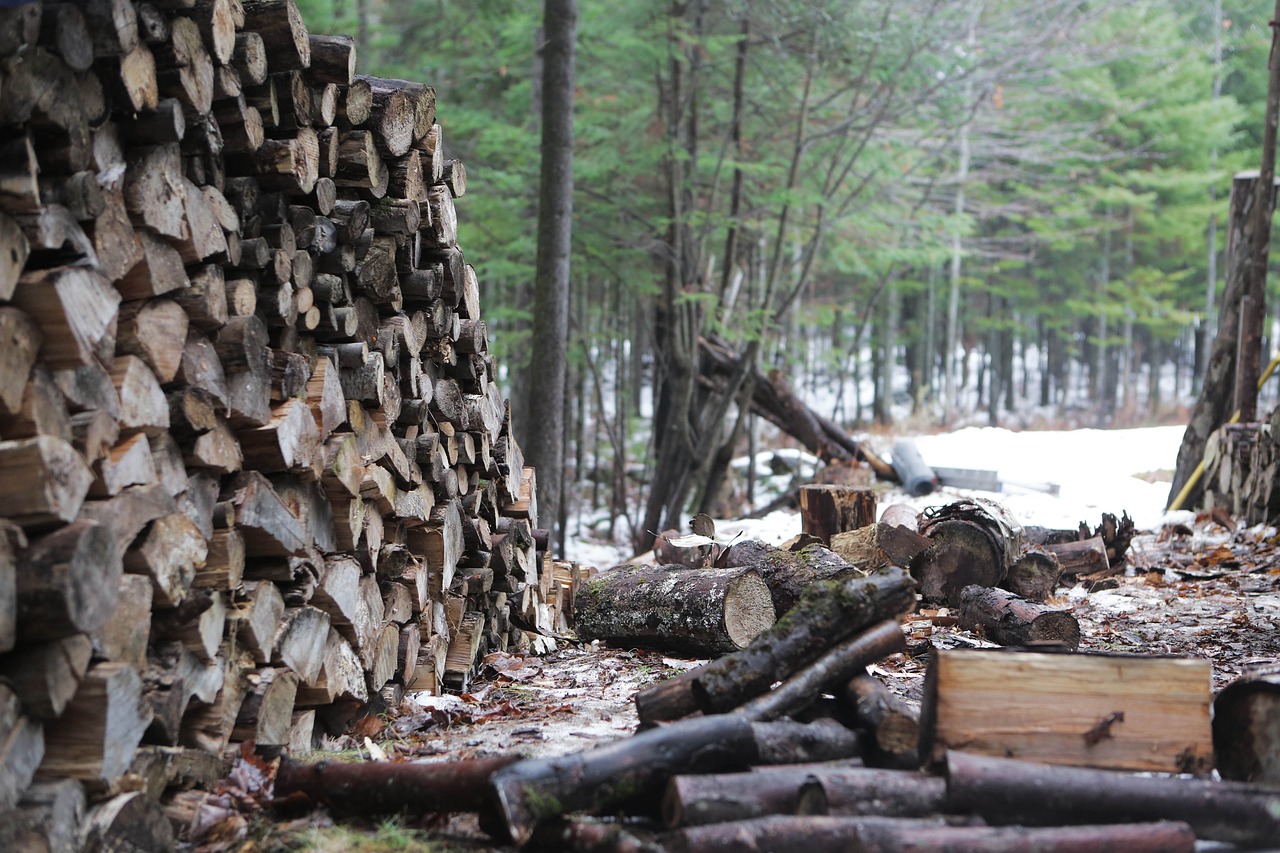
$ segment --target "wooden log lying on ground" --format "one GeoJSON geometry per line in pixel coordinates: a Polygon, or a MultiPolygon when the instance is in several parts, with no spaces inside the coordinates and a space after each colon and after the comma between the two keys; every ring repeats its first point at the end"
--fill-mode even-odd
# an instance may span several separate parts
{"type": "Polygon", "coordinates": [[[1021,551],[1021,528],[1001,506],[987,501],[961,501],[949,505],[926,509],[919,531],[931,540],[931,546],[912,563],[912,573],[920,580],[920,591],[926,601],[958,604],[960,591],[970,585],[993,587],[1000,583],[1021,551]]]}
{"type": "Polygon", "coordinates": [[[1007,646],[1056,645],[1071,651],[1077,650],[1080,642],[1080,625],[1070,613],[1027,601],[1006,590],[969,585],[962,590],[960,596],[960,626],[967,630],[977,630],[994,642],[1007,646]]]}
{"type": "Polygon", "coordinates": [[[869,769],[846,763],[835,763],[755,768],[751,772],[676,776],[669,781],[663,801],[663,824],[672,828],[745,820],[771,815],[822,814],[901,816],[926,816],[941,812],[945,793],[945,779],[913,772],[869,769]]]}
{"type": "Polygon", "coordinates": [[[920,766],[918,749],[920,733],[919,708],[890,692],[880,680],[865,672],[851,678],[837,694],[847,708],[851,708],[858,728],[867,734],[865,755],[868,764],[898,768],[914,768],[920,766]]]}
{"type": "Polygon", "coordinates": [[[806,590],[797,606],[746,648],[664,682],[642,689],[636,696],[636,706],[642,725],[675,719],[697,712],[716,713],[727,711],[764,692],[776,679],[789,675],[821,655],[831,645],[886,619],[895,619],[915,607],[914,583],[902,569],[891,568],[864,578],[816,583],[806,590]]]}
{"type": "Polygon", "coordinates": [[[1043,603],[1056,588],[1063,572],[1061,564],[1055,554],[1047,549],[1032,547],[1025,550],[1009,568],[1005,578],[1001,581],[1000,586],[1031,602],[1043,603]]]}
{"type": "Polygon", "coordinates": [[[437,812],[479,811],[488,804],[488,780],[492,774],[518,760],[518,755],[447,762],[417,763],[366,763],[322,762],[311,764],[283,759],[276,775],[274,796],[277,803],[292,804],[301,800],[309,804],[323,805],[336,815],[369,815],[392,814],[407,810],[417,814],[437,812]]]}
{"type": "Polygon", "coordinates": [[[792,609],[806,588],[818,581],[836,581],[865,576],[868,572],[860,567],[853,566],[821,545],[811,543],[797,552],[779,548],[756,540],[734,543],[720,555],[719,561],[722,565],[750,567],[757,570],[768,586],[776,616],[780,617],[792,609]]]}
{"type": "Polygon", "coordinates": [[[685,720],[637,734],[628,739],[572,755],[520,761],[492,774],[490,781],[502,821],[489,831],[502,834],[520,846],[528,842],[537,823],[582,809],[611,807],[625,801],[656,797],[671,776],[684,773],[737,771],[758,763],[787,763],[848,758],[858,749],[852,733],[835,723],[752,722],[739,714],[722,714],[685,720]]]}
{"type": "Polygon", "coordinates": [[[21,698],[6,684],[0,682],[0,813],[14,806],[29,786],[44,755],[45,747],[42,729],[39,723],[22,714],[21,698]]]}
{"type": "Polygon", "coordinates": [[[672,853],[750,853],[763,850],[804,850],[808,853],[845,853],[849,851],[947,851],[951,853],[1079,853],[1083,851],[1132,851],[1136,853],[1188,853],[1195,849],[1195,836],[1186,823],[1169,821],[1098,826],[1054,827],[1050,829],[948,825],[937,819],[909,819],[861,816],[777,816],[737,822],[694,827],[663,836],[664,848],[672,853]]]}
{"type": "Polygon", "coordinates": [[[1213,703],[1213,738],[1217,769],[1224,779],[1275,785],[1280,784],[1280,665],[1269,665],[1250,669],[1219,692],[1213,703]]]}
{"type": "Polygon", "coordinates": [[[800,487],[799,492],[802,531],[817,537],[829,547],[835,534],[858,529],[874,523],[876,515],[876,499],[874,490],[869,488],[825,485],[806,485],[800,487]]]}
{"type": "Polygon", "coordinates": [[[890,565],[909,566],[916,557],[930,546],[930,540],[915,531],[914,525],[909,528],[899,525],[878,522],[854,530],[835,534],[832,538],[830,548],[838,556],[851,565],[867,571],[872,571],[890,565]]]}
{"type": "Polygon", "coordinates": [[[818,658],[795,673],[772,690],[754,698],[741,706],[739,712],[751,719],[765,720],[794,715],[814,702],[826,686],[845,682],[865,666],[895,653],[905,651],[906,645],[904,634],[895,618],[880,623],[842,642],[833,645],[818,658]]]}
{"type": "Polygon", "coordinates": [[[774,622],[774,610],[767,585],[758,572],[749,568],[707,569],[687,569],[642,565],[624,565],[608,570],[580,587],[574,601],[574,623],[579,636],[585,640],[600,639],[613,645],[661,649],[691,657],[713,656],[742,649],[774,622]]]}
{"type": "Polygon", "coordinates": [[[1068,765],[1178,773],[1205,773],[1213,766],[1209,714],[1210,669],[1208,660],[1112,654],[1060,654],[1001,649],[997,650],[935,650],[926,676],[921,714],[921,760],[939,761],[947,748],[1068,765]]]}
{"type": "Polygon", "coordinates": [[[1198,838],[1248,846],[1270,846],[1280,835],[1280,791],[1270,787],[1223,782],[1116,773],[1103,770],[1064,767],[951,751],[946,754],[948,809],[976,814],[993,823],[1022,823],[1038,825],[1094,824],[1170,820],[1186,821],[1198,838]]]}

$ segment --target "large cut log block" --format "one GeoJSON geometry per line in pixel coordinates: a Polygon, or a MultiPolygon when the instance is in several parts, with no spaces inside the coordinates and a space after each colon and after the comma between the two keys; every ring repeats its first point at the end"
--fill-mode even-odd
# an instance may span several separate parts
{"type": "Polygon", "coordinates": [[[807,725],[790,722],[754,723],[735,713],[684,720],[588,751],[561,757],[523,760],[496,772],[489,779],[497,800],[501,824],[494,828],[520,846],[528,842],[537,823],[583,808],[606,808],[634,798],[656,797],[671,776],[681,773],[718,772],[743,769],[757,763],[782,763],[850,757],[856,746],[851,733],[829,720],[807,725]]]}
{"type": "Polygon", "coordinates": [[[69,443],[53,436],[40,436],[34,438],[0,442],[0,515],[22,526],[41,525],[75,518],[93,481],[93,474],[80,453],[69,443]]]}
{"type": "Polygon", "coordinates": [[[1189,853],[1196,848],[1194,833],[1186,823],[1171,821],[1162,822],[1052,828],[951,826],[940,820],[859,816],[773,816],[757,819],[689,828],[663,836],[664,848],[672,853],[745,853],[764,850],[802,850],[808,853],[845,853],[849,851],[947,851],[954,853],[1079,853],[1083,851],[1124,851],[1128,853],[1189,853]]]}
{"type": "Polygon", "coordinates": [[[1005,646],[1056,645],[1071,651],[1078,650],[1080,639],[1080,625],[1070,613],[1026,601],[1008,590],[974,586],[963,588],[960,597],[960,625],[967,630],[977,630],[993,641],[1005,646]]]}
{"type": "Polygon", "coordinates": [[[574,606],[574,623],[580,637],[586,640],[599,639],[624,647],[658,648],[691,657],[712,656],[741,649],[775,621],[768,587],[757,572],[751,569],[676,569],[659,566],[622,565],[600,574],[579,589],[574,606]]]}
{"type": "Polygon", "coordinates": [[[31,783],[44,754],[45,748],[43,732],[39,723],[32,720],[22,714],[22,704],[17,693],[6,684],[0,681],[0,814],[13,807],[31,783]]]}
{"type": "Polygon", "coordinates": [[[198,570],[203,567],[207,556],[207,542],[199,528],[185,513],[176,512],[153,521],[146,535],[125,554],[124,569],[130,573],[145,575],[152,580],[156,606],[167,608],[177,607],[186,598],[198,570]]]}
{"type": "Polygon", "coordinates": [[[1010,650],[935,650],[926,678],[922,712],[921,759],[939,761],[945,748],[953,748],[1058,764],[1183,773],[1205,773],[1212,767],[1212,742],[1209,719],[1210,666],[1208,660],[1108,654],[1056,654],[1010,650]]]}
{"type": "Polygon", "coordinates": [[[392,814],[408,809],[414,813],[480,811],[490,805],[488,781],[491,774],[517,761],[517,756],[500,756],[490,758],[424,763],[358,763],[336,762],[302,763],[283,759],[276,776],[275,800],[290,803],[300,801],[323,805],[338,815],[369,815],[392,814]]]}
{"type": "Polygon", "coordinates": [[[141,678],[133,668],[125,664],[107,662],[95,665],[84,677],[77,692],[59,719],[47,725],[45,757],[38,771],[43,778],[69,777],[96,785],[109,784],[127,771],[136,749],[151,719],[151,713],[143,698],[141,678]]]}
{"type": "Polygon", "coordinates": [[[952,751],[946,753],[948,810],[976,814],[994,824],[1021,823],[1036,825],[1094,824],[1178,820],[1189,824],[1198,839],[1221,841],[1246,846],[1271,846],[1280,835],[1280,793],[1275,788],[1206,780],[1194,780],[1065,767],[952,751]]]}
{"type": "Polygon", "coordinates": [[[927,601],[958,604],[961,590],[970,585],[993,587],[1000,583],[1021,551],[1022,529],[1000,505],[980,500],[964,501],[927,509],[919,529],[933,544],[912,563],[912,574],[920,580],[922,597],[927,601]]]}
{"type": "MultiPolygon", "coordinates": [[[[0,351],[0,404],[11,413],[17,413],[21,407],[31,371],[42,343],[42,333],[37,325],[21,310],[7,306],[0,309],[0,338],[5,344],[0,351]]],[[[0,241],[4,236],[0,232],[0,241]]],[[[0,255],[0,264],[4,256],[0,255]]]]}
{"type": "Polygon", "coordinates": [[[1275,785],[1280,783],[1280,666],[1270,665],[1253,668],[1224,688],[1213,702],[1213,734],[1218,772],[1226,779],[1275,785]]]}
{"type": "Polygon", "coordinates": [[[288,745],[299,678],[297,674],[287,669],[263,668],[248,674],[248,692],[240,707],[232,737],[240,741],[252,741],[261,746],[283,746],[288,745]]]}
{"type": "Polygon", "coordinates": [[[826,581],[813,584],[793,609],[746,648],[664,682],[642,689],[636,696],[637,711],[643,724],[681,718],[695,712],[714,713],[725,712],[764,692],[775,681],[788,676],[823,654],[829,647],[877,623],[910,612],[915,606],[914,584],[904,570],[893,568],[865,577],[838,582],[826,581]]]}
{"type": "Polygon", "coordinates": [[[833,535],[861,528],[874,523],[876,516],[876,499],[874,490],[869,488],[825,485],[806,485],[799,488],[799,501],[801,513],[802,532],[818,537],[824,545],[830,546],[833,535]]]}
{"type": "Polygon", "coordinates": [[[235,505],[237,526],[243,534],[247,556],[264,556],[285,557],[301,555],[311,544],[307,536],[306,530],[263,475],[254,470],[237,475],[224,496],[235,505]]]}
{"type": "Polygon", "coordinates": [[[51,641],[78,634],[93,634],[103,627],[116,605],[122,566],[115,547],[115,535],[110,528],[92,521],[83,520],[75,522],[34,541],[20,556],[17,582],[18,636],[21,642],[51,641]]]}
{"type": "Polygon", "coordinates": [[[1055,554],[1045,549],[1032,547],[1026,549],[1009,568],[1005,577],[1000,586],[1031,602],[1042,603],[1051,595],[1056,588],[1063,571],[1061,564],[1055,554]]]}

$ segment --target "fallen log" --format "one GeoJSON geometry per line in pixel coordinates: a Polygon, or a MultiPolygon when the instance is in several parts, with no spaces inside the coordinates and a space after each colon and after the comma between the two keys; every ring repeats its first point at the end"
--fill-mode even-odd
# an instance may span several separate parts
{"type": "Polygon", "coordinates": [[[748,540],[731,545],[721,556],[718,562],[725,566],[743,566],[755,569],[767,584],[775,616],[780,617],[792,609],[806,588],[818,581],[839,581],[866,576],[867,570],[853,566],[823,546],[814,544],[795,552],[769,545],[758,540],[748,540]]]}
{"type": "Polygon", "coordinates": [[[924,817],[941,813],[944,809],[946,788],[944,779],[914,771],[867,768],[853,768],[831,771],[815,767],[800,788],[795,813],[802,815],[820,815],[898,817],[924,817]]]}
{"type": "Polygon", "coordinates": [[[751,719],[765,720],[794,715],[812,703],[827,685],[845,682],[865,666],[895,653],[906,651],[906,642],[903,632],[895,618],[880,623],[853,637],[833,646],[820,657],[797,672],[774,689],[755,698],[741,706],[739,712],[751,719]]]}
{"type": "Polygon", "coordinates": [[[1062,543],[1046,544],[1043,548],[1056,557],[1061,568],[1061,575],[1070,577],[1092,574],[1109,569],[1106,546],[1101,537],[1096,536],[1088,539],[1062,543]]]}
{"type": "Polygon", "coordinates": [[[852,709],[855,721],[860,730],[866,733],[866,757],[869,764],[905,769],[919,767],[920,716],[918,707],[910,704],[889,691],[881,681],[869,674],[863,673],[852,677],[838,694],[846,706],[852,709]]]}
{"type": "Polygon", "coordinates": [[[685,720],[640,733],[631,738],[577,754],[520,761],[495,772],[489,779],[502,821],[486,829],[496,836],[504,836],[520,847],[528,842],[537,824],[577,810],[605,808],[636,799],[655,798],[672,775],[740,770],[758,763],[788,763],[846,758],[857,752],[856,738],[845,728],[829,721],[805,725],[791,722],[756,723],[739,714],[722,714],[685,720]]]}
{"type": "Polygon", "coordinates": [[[1000,587],[1008,590],[1028,601],[1043,603],[1056,588],[1063,571],[1057,556],[1049,550],[1032,547],[1025,550],[1009,568],[1005,578],[1000,582],[1000,587]]]}
{"type": "Polygon", "coordinates": [[[1225,687],[1213,702],[1213,738],[1217,769],[1224,779],[1275,785],[1280,783],[1280,725],[1280,666],[1271,665],[1252,669],[1225,687]]]}
{"type": "Polygon", "coordinates": [[[1069,613],[1026,601],[1008,590],[968,585],[960,593],[960,626],[965,629],[979,631],[989,639],[1004,646],[1056,645],[1071,651],[1077,651],[1080,641],[1080,627],[1078,621],[1069,613]]]}
{"type": "Polygon", "coordinates": [[[692,657],[708,657],[742,649],[774,622],[774,609],[765,580],[752,568],[688,569],[643,565],[621,565],[602,573],[580,587],[574,601],[574,626],[582,640],[603,640],[614,646],[654,648],[692,657]]]}
{"type": "Polygon", "coordinates": [[[872,571],[890,565],[909,566],[916,557],[930,546],[930,540],[915,531],[914,524],[910,528],[899,525],[879,522],[850,531],[838,533],[832,537],[830,548],[838,556],[848,563],[866,571],[872,571]]]}
{"type": "Polygon", "coordinates": [[[677,719],[696,712],[723,713],[764,692],[777,678],[785,678],[822,654],[832,645],[876,623],[895,618],[915,608],[914,584],[904,570],[892,567],[865,578],[854,578],[842,582],[826,581],[812,584],[792,610],[743,650],[725,656],[679,676],[641,690],[636,696],[636,708],[642,724],[677,719]]]}
{"type": "Polygon", "coordinates": [[[1229,782],[1116,773],[1104,770],[1072,768],[951,751],[946,754],[948,810],[976,814],[995,824],[1020,823],[1039,825],[1121,823],[1175,820],[1186,822],[1198,838],[1250,846],[1271,846],[1280,835],[1280,792],[1274,788],[1229,782]]]}
{"type": "Polygon", "coordinates": [[[1209,716],[1210,667],[1208,660],[1119,654],[1059,654],[1008,649],[935,650],[926,675],[921,713],[921,760],[939,762],[947,749],[961,748],[973,752],[1059,764],[1142,771],[1206,774],[1213,764],[1209,716]]]}
{"type": "Polygon", "coordinates": [[[919,531],[931,540],[931,546],[912,563],[912,573],[920,582],[920,592],[926,601],[958,604],[960,591],[970,584],[993,588],[1002,581],[1021,550],[1021,528],[1000,505],[985,501],[961,501],[944,506],[927,508],[919,531]]]}
{"type": "Polygon", "coordinates": [[[274,794],[276,805],[312,804],[324,806],[336,815],[380,815],[409,810],[416,814],[435,812],[479,811],[488,804],[488,780],[492,774],[518,760],[517,755],[442,762],[388,762],[354,763],[329,761],[310,764],[283,758],[276,775],[274,794]]]}

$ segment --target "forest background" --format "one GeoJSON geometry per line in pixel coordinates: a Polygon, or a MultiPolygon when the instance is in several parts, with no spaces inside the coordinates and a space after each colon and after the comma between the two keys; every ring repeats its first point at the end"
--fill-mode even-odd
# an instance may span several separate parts
{"type": "MultiPolygon", "coordinates": [[[[730,512],[724,487],[730,460],[760,434],[748,405],[757,368],[778,371],[825,416],[856,431],[907,418],[917,428],[968,423],[1127,425],[1180,419],[1204,368],[1223,277],[1225,218],[1232,174],[1259,162],[1272,6],[1260,0],[675,0],[668,2],[581,3],[577,23],[571,312],[564,445],[562,480],[559,529],[573,506],[601,507],[607,530],[647,548],[653,530],[679,526],[690,511],[730,512]],[[737,356],[740,369],[709,375],[698,341],[722,344],[737,356]]],[[[503,0],[298,0],[313,31],[355,35],[362,73],[426,81],[436,89],[447,152],[468,168],[468,194],[458,200],[464,247],[479,276],[491,340],[512,401],[516,431],[540,414],[529,381],[539,166],[541,4],[503,0]]]]}

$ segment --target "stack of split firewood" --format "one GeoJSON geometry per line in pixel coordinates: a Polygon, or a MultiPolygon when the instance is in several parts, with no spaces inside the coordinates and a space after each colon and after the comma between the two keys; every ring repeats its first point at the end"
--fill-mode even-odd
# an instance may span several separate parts
{"type": "Polygon", "coordinates": [[[416,82],[356,76],[352,39],[310,35],[293,0],[92,0],[34,3],[0,10],[0,711],[0,812],[17,804],[45,818],[75,798],[125,787],[132,767],[154,792],[176,776],[208,777],[230,744],[307,745],[377,698],[394,703],[403,691],[463,688],[487,649],[548,649],[561,597],[537,522],[533,470],[523,464],[487,343],[475,272],[459,247],[454,201],[467,188],[464,164],[446,157],[432,89],[416,82]]]}

